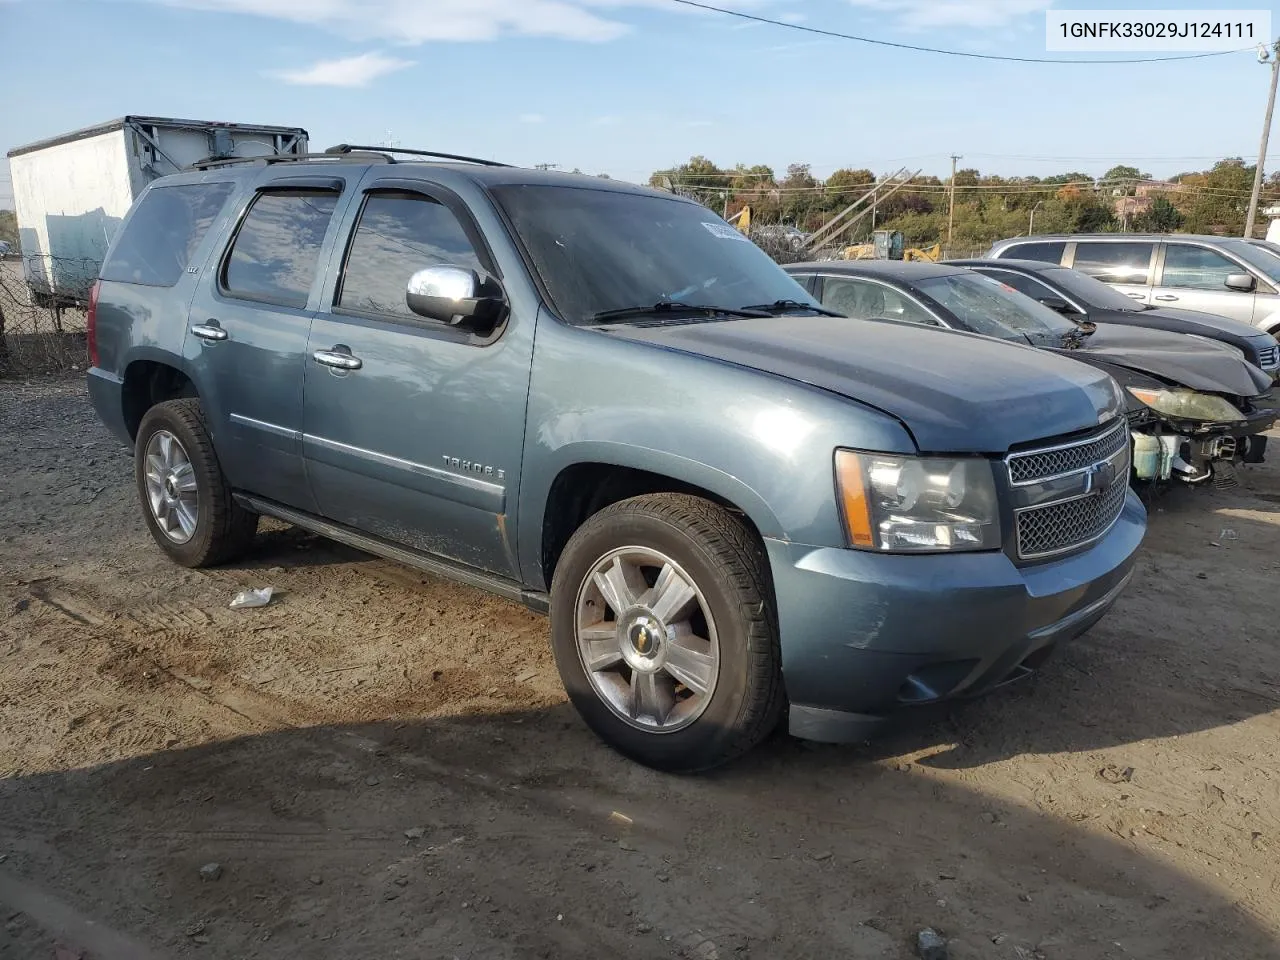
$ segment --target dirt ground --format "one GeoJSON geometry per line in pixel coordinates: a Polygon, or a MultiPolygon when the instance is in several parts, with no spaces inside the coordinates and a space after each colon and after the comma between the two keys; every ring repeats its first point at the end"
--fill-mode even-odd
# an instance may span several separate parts
{"type": "Polygon", "coordinates": [[[1238,492],[1178,491],[1157,502],[1137,578],[1112,614],[1026,685],[861,747],[810,747],[780,735],[732,767],[695,779],[660,775],[620,759],[591,736],[564,701],[548,650],[546,621],[522,608],[278,526],[266,526],[248,563],[200,573],[171,566],[149,540],[136,503],[128,455],[94,419],[79,380],[0,384],[0,950],[3,958],[522,958],[526,957],[913,958],[921,928],[940,930],[954,959],[1280,958],[1280,660],[1273,614],[1280,561],[1280,465],[1251,469],[1238,492]],[[228,610],[235,591],[269,584],[281,592],[268,608],[228,610]]]}

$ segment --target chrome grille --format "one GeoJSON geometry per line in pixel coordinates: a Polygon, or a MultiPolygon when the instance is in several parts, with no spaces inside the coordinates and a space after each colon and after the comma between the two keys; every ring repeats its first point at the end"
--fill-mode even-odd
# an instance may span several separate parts
{"type": "Polygon", "coordinates": [[[1076,550],[1103,536],[1118,519],[1125,502],[1130,470],[1130,444],[1127,420],[1120,418],[1091,435],[1074,441],[1011,454],[1006,459],[1014,505],[1016,545],[1018,560],[1035,560],[1076,550]]]}
{"type": "Polygon", "coordinates": [[[1117,420],[1104,433],[1069,444],[1012,454],[1007,459],[1011,483],[1017,485],[1031,483],[1049,478],[1072,473],[1114,456],[1119,451],[1128,447],[1129,437],[1125,421],[1117,420]]]}
{"type": "Polygon", "coordinates": [[[1024,511],[1017,516],[1017,541],[1019,556],[1023,559],[1034,559],[1060,553],[1095,540],[1108,531],[1122,510],[1128,486],[1127,470],[1103,494],[1086,496],[1024,511]]]}
{"type": "Polygon", "coordinates": [[[1260,349],[1259,354],[1259,364],[1262,369],[1268,371],[1272,371],[1280,367],[1280,343],[1276,345],[1260,349]]]}

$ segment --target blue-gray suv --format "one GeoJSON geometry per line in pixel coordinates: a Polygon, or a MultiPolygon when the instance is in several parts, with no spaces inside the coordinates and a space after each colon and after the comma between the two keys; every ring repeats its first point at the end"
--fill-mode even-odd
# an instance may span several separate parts
{"type": "Polygon", "coordinates": [[[1127,487],[1129,446],[1122,395],[1108,375],[1070,359],[969,334],[834,317],[740,233],[696,202],[616,182],[444,157],[343,147],[313,157],[212,163],[149,185],[119,230],[92,295],[89,389],[100,418],[134,449],[142,514],[157,544],[179,564],[205,567],[244,554],[263,515],[550,612],[553,650],[567,692],[587,723],[607,742],[640,762],[671,770],[705,769],[750,749],[786,716],[792,734],[828,741],[860,740],[897,709],[978,694],[1031,673],[1056,646],[1093,626],[1124,589],[1145,528],[1145,510],[1127,487]]]}

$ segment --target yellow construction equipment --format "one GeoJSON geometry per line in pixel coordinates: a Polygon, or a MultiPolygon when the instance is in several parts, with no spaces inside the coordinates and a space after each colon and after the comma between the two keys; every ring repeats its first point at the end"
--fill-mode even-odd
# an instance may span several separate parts
{"type": "Polygon", "coordinates": [[[919,261],[936,262],[941,259],[942,251],[941,243],[936,243],[932,246],[927,248],[908,248],[903,251],[903,261],[919,261]]]}
{"type": "Polygon", "coordinates": [[[732,217],[728,218],[727,222],[734,226],[742,233],[749,235],[752,210],[750,205],[746,205],[736,214],[732,217]]]}
{"type": "Polygon", "coordinates": [[[840,259],[851,260],[892,259],[898,260],[936,262],[941,259],[942,250],[939,242],[928,248],[901,248],[901,233],[886,231],[877,231],[873,241],[846,246],[840,254],[840,259]]]}

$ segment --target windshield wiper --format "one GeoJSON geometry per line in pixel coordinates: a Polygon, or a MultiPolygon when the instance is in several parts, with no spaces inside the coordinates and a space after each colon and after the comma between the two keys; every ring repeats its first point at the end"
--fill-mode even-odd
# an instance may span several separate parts
{"type": "Polygon", "coordinates": [[[673,300],[664,299],[652,304],[619,308],[599,312],[591,316],[590,321],[596,323],[667,313],[691,314],[697,316],[724,316],[740,318],[759,318],[771,315],[761,310],[749,308],[735,308],[711,305],[695,305],[673,300]]]}
{"type": "Polygon", "coordinates": [[[751,310],[764,312],[770,315],[777,315],[796,310],[804,310],[826,316],[839,317],[844,315],[810,303],[806,303],[792,299],[780,299],[768,304],[749,305],[740,309],[751,310]]]}

